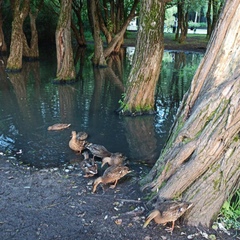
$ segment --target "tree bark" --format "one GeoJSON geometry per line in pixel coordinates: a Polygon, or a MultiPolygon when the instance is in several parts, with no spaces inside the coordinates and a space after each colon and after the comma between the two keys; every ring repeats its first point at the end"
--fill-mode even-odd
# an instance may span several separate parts
{"type": "Polygon", "coordinates": [[[103,45],[102,40],[100,34],[100,28],[98,12],[97,13],[98,6],[97,8],[98,1],[94,0],[92,1],[88,1],[90,8],[91,15],[93,26],[94,47],[94,55],[92,61],[94,66],[99,67],[107,67],[107,65],[103,52],[103,45]]]}
{"type": "Polygon", "coordinates": [[[0,0],[0,52],[7,52],[7,46],[5,42],[4,34],[2,29],[3,23],[2,14],[2,10],[3,0],[0,0]]]}
{"type": "Polygon", "coordinates": [[[29,12],[30,2],[30,0],[24,0],[21,10],[20,7],[20,0],[16,0],[14,1],[13,12],[14,12],[12,26],[11,42],[10,49],[10,54],[8,59],[7,62],[6,70],[9,71],[20,71],[22,68],[22,58],[23,48],[22,36],[23,29],[22,31],[23,23],[24,21],[29,12]]]}
{"type": "Polygon", "coordinates": [[[72,19],[71,24],[71,26],[74,33],[77,41],[79,45],[80,46],[84,47],[88,44],[86,44],[86,40],[84,34],[84,30],[82,18],[81,13],[82,15],[83,1],[80,1],[78,4],[78,1],[74,0],[73,3],[73,9],[76,15],[78,22],[77,27],[74,23],[72,19]]]}
{"type": "Polygon", "coordinates": [[[161,65],[164,47],[163,38],[164,19],[165,5],[165,1],[156,1],[151,0],[147,1],[142,1],[141,4],[139,27],[136,47],[133,61],[133,65],[128,79],[126,92],[118,113],[125,115],[137,115],[153,113],[155,112],[155,90],[161,68],[161,65]]]}
{"type": "Polygon", "coordinates": [[[39,57],[38,39],[38,34],[36,26],[36,20],[38,13],[38,11],[34,12],[36,13],[29,13],[30,18],[31,36],[30,47],[28,44],[26,37],[24,33],[21,34],[23,34],[22,38],[23,42],[23,56],[28,58],[32,60],[33,59],[38,59],[39,57]]]}
{"type": "Polygon", "coordinates": [[[205,55],[192,81],[191,88],[184,98],[165,148],[155,165],[143,182],[147,183],[144,187],[150,187],[155,192],[156,196],[168,198],[174,198],[182,196],[184,200],[191,201],[194,205],[185,218],[189,224],[196,226],[200,224],[209,227],[219,211],[224,202],[230,194],[240,187],[240,163],[239,158],[240,150],[239,146],[240,138],[240,101],[239,97],[240,87],[240,38],[239,34],[240,28],[239,18],[240,12],[239,0],[234,0],[227,2],[216,26],[205,55]]]}
{"type": "Polygon", "coordinates": [[[180,37],[178,39],[179,43],[183,43],[186,39],[188,30],[188,11],[184,8],[187,8],[184,0],[180,0],[178,3],[178,18],[179,16],[178,23],[179,29],[181,30],[180,37]]]}
{"type": "Polygon", "coordinates": [[[75,72],[73,54],[71,40],[71,7],[72,1],[70,0],[61,0],[61,6],[60,13],[58,21],[58,25],[56,31],[56,39],[57,61],[57,77],[56,81],[70,81],[75,79],[75,72]]]}

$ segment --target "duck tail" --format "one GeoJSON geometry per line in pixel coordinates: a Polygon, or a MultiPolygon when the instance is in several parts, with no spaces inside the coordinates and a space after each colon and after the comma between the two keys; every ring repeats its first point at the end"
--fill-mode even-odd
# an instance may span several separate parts
{"type": "Polygon", "coordinates": [[[144,228],[146,228],[151,221],[152,220],[156,217],[160,215],[160,212],[157,210],[153,210],[149,215],[147,218],[147,219],[144,224],[143,227],[144,228]]]}

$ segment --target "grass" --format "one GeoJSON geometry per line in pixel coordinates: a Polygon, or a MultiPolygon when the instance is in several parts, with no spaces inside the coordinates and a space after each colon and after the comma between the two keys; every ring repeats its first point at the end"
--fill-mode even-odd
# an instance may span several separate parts
{"type": "Polygon", "coordinates": [[[227,200],[223,205],[218,218],[219,221],[222,222],[227,229],[233,229],[240,230],[240,189],[238,189],[236,193],[227,200]]]}

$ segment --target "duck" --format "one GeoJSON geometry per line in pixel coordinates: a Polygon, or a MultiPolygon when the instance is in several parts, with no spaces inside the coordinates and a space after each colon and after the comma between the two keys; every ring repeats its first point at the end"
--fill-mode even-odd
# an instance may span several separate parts
{"type": "Polygon", "coordinates": [[[119,152],[115,152],[117,153],[112,153],[110,157],[105,157],[102,159],[102,163],[101,167],[102,167],[107,163],[109,163],[107,164],[111,166],[114,165],[122,165],[125,160],[126,160],[126,156],[125,156],[121,153],[119,152]]]}
{"type": "Polygon", "coordinates": [[[76,134],[76,138],[81,141],[86,140],[88,138],[88,134],[85,132],[79,132],[76,134]]]}
{"type": "Polygon", "coordinates": [[[76,152],[80,152],[81,153],[85,148],[86,141],[84,140],[79,140],[79,136],[78,136],[76,131],[72,131],[71,138],[71,140],[69,142],[69,146],[72,150],[76,152]]]}
{"type": "Polygon", "coordinates": [[[97,178],[94,182],[93,186],[92,193],[95,193],[97,186],[101,183],[105,184],[110,183],[115,183],[109,187],[111,188],[115,188],[117,183],[119,179],[123,177],[127,174],[131,172],[127,166],[118,166],[114,165],[109,167],[108,167],[104,172],[102,176],[97,178]]]}
{"type": "Polygon", "coordinates": [[[168,223],[168,222],[172,222],[172,226],[170,227],[165,230],[172,234],[175,225],[175,221],[181,216],[190,208],[191,208],[193,204],[188,202],[171,200],[169,199],[170,200],[165,200],[158,202],[155,208],[148,216],[143,226],[143,228],[147,227],[148,224],[153,220],[158,224],[162,224],[164,225],[168,223]]]}
{"type": "Polygon", "coordinates": [[[100,158],[109,157],[113,154],[107,150],[104,146],[98,144],[88,143],[85,145],[85,149],[86,147],[92,154],[94,159],[95,157],[95,156],[100,158]]]}
{"type": "Polygon", "coordinates": [[[71,124],[58,123],[53,125],[48,127],[48,130],[51,131],[57,131],[65,129],[71,126],[71,124]]]}
{"type": "Polygon", "coordinates": [[[98,172],[98,167],[93,158],[89,158],[89,153],[86,151],[85,151],[81,154],[84,156],[84,160],[80,163],[82,169],[85,173],[84,177],[91,177],[97,174],[98,172]]]}

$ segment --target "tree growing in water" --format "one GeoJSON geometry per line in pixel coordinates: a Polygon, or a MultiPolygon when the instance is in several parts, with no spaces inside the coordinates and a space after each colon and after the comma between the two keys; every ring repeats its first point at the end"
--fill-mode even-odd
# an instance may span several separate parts
{"type": "Polygon", "coordinates": [[[67,81],[75,79],[75,72],[73,54],[71,40],[71,10],[72,0],[61,0],[61,5],[57,28],[56,31],[56,39],[57,61],[57,81],[67,81]]]}
{"type": "Polygon", "coordinates": [[[163,37],[165,5],[167,1],[165,0],[157,1],[150,0],[146,1],[142,1],[141,3],[138,35],[132,67],[128,79],[126,92],[118,113],[125,115],[139,115],[145,113],[153,113],[155,110],[155,89],[160,73],[164,47],[163,37]]]}
{"type": "Polygon", "coordinates": [[[240,11],[239,0],[234,0],[226,3],[214,31],[205,55],[192,81],[191,87],[183,100],[165,148],[154,166],[150,172],[143,180],[144,187],[149,187],[155,192],[155,196],[166,198],[176,198],[181,196],[185,200],[192,202],[194,205],[189,213],[185,217],[188,223],[192,225],[197,225],[201,224],[209,227],[216,216],[227,197],[237,189],[240,185],[240,163],[239,158],[240,150],[239,146],[240,138],[240,100],[239,96],[240,88],[240,35],[239,37],[240,25],[239,19],[240,11]]]}

